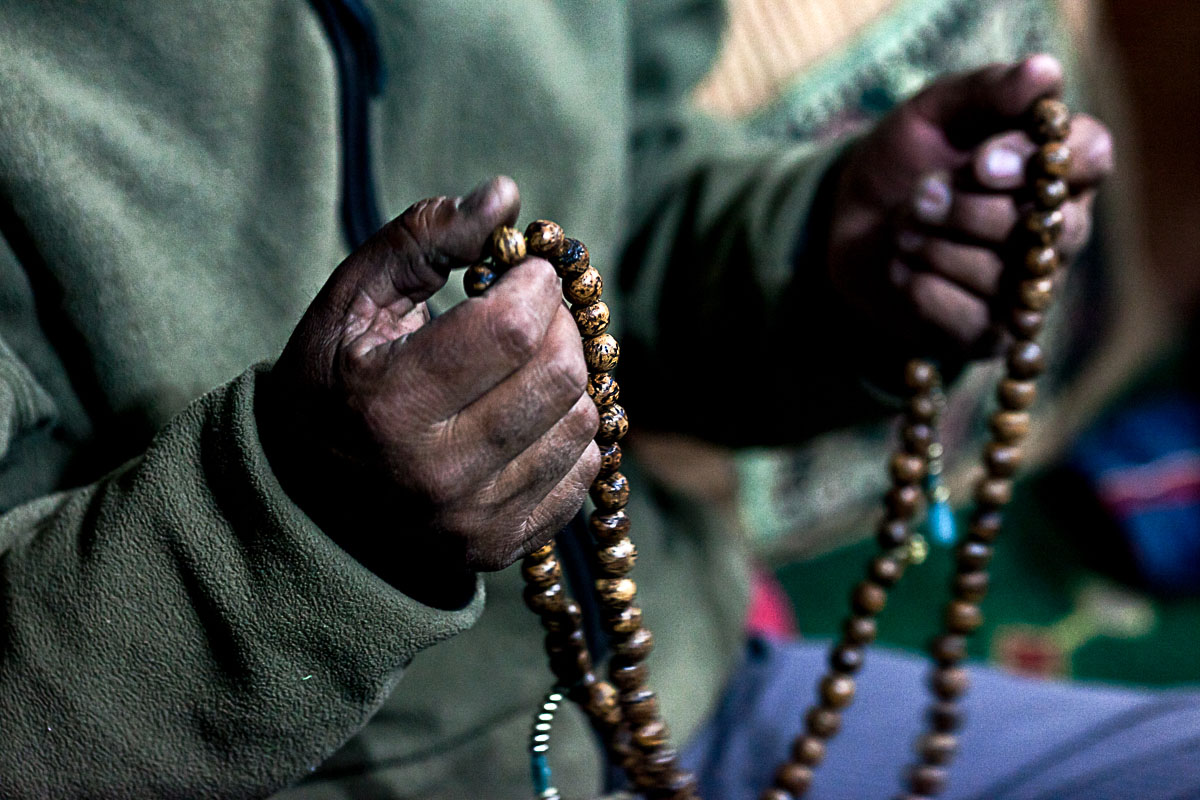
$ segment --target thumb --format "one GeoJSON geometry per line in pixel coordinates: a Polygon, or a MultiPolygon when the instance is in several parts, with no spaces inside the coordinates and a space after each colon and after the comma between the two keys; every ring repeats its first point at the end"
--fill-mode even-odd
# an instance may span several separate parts
{"type": "Polygon", "coordinates": [[[949,143],[960,150],[971,149],[990,136],[1013,127],[1038,98],[1062,93],[1063,73],[1061,64],[1052,56],[1039,54],[1010,65],[994,65],[936,82],[912,99],[913,111],[943,131],[949,143]]]}

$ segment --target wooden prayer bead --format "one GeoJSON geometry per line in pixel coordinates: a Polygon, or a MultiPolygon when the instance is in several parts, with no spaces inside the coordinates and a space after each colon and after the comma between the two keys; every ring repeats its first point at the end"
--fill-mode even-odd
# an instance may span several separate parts
{"type": "Polygon", "coordinates": [[[616,632],[622,634],[632,633],[641,627],[643,623],[643,612],[638,606],[629,606],[621,609],[610,617],[610,624],[612,629],[616,632]]]}
{"type": "Polygon", "coordinates": [[[847,675],[835,673],[824,677],[820,685],[820,694],[822,705],[826,708],[837,710],[845,708],[852,702],[855,692],[855,681],[847,675]]]}
{"type": "Polygon", "coordinates": [[[806,727],[809,733],[815,736],[827,739],[835,735],[840,728],[841,716],[839,712],[818,706],[810,709],[806,716],[806,727]]]}
{"type": "Polygon", "coordinates": [[[922,736],[917,745],[918,754],[926,764],[941,765],[948,763],[957,749],[957,738],[951,734],[934,732],[922,736]]]}
{"type": "Polygon", "coordinates": [[[1066,105],[1060,101],[1050,98],[1044,98],[1035,104],[1033,110],[1033,128],[1032,132],[1036,140],[1040,142],[1048,142],[1067,139],[1070,131],[1070,112],[1066,105]]]}
{"type": "Polygon", "coordinates": [[[980,602],[987,593],[989,582],[988,573],[981,571],[975,572],[966,572],[957,574],[954,579],[953,590],[956,598],[969,602],[980,602]]]}
{"type": "Polygon", "coordinates": [[[653,635],[649,629],[642,627],[632,633],[622,640],[614,643],[612,652],[628,661],[640,661],[645,659],[653,649],[654,643],[653,635]]]}
{"type": "Polygon", "coordinates": [[[648,676],[648,670],[644,663],[614,664],[610,669],[609,676],[616,687],[623,692],[633,691],[645,684],[648,676]]]}
{"type": "Polygon", "coordinates": [[[659,716],[659,707],[656,693],[650,690],[646,689],[622,697],[621,705],[625,715],[631,724],[636,725],[648,724],[659,716]]]}
{"type": "Polygon", "coordinates": [[[858,645],[870,644],[875,639],[877,632],[876,621],[870,616],[852,616],[844,623],[843,632],[846,641],[858,645]]]}
{"type": "Polygon", "coordinates": [[[599,476],[608,476],[619,469],[622,461],[622,452],[619,444],[614,442],[600,447],[601,461],[599,476]]]}
{"type": "Polygon", "coordinates": [[[595,551],[598,564],[601,570],[610,575],[622,576],[631,570],[636,560],[637,552],[632,541],[628,538],[624,538],[613,544],[600,547],[595,551]]]}
{"type": "Polygon", "coordinates": [[[1071,151],[1065,143],[1059,142],[1050,142],[1041,146],[1032,158],[1032,168],[1036,171],[1048,175],[1061,178],[1068,174],[1070,165],[1071,151]]]}
{"type": "Polygon", "coordinates": [[[463,277],[463,284],[465,293],[472,297],[481,295],[499,278],[488,262],[480,262],[467,268],[463,277]]]}
{"type": "Polygon", "coordinates": [[[963,720],[963,713],[957,704],[952,701],[941,701],[933,703],[928,712],[928,718],[931,726],[937,733],[951,733],[958,730],[963,720]]]}
{"type": "Polygon", "coordinates": [[[544,643],[545,648],[550,655],[565,653],[574,653],[586,647],[586,641],[583,632],[577,628],[571,630],[555,633],[546,637],[544,643]]]}
{"type": "Polygon", "coordinates": [[[883,587],[871,581],[862,581],[856,587],[852,596],[852,604],[855,611],[861,614],[871,616],[876,615],[882,611],[886,604],[887,594],[883,587]]]}
{"type": "Polygon", "coordinates": [[[1051,305],[1053,298],[1053,281],[1048,277],[1032,278],[1021,282],[1018,287],[1019,302],[1026,308],[1036,311],[1043,311],[1051,305]]]}
{"type": "Polygon", "coordinates": [[[958,572],[967,573],[982,570],[988,566],[993,554],[993,550],[991,546],[985,543],[976,541],[966,541],[958,548],[957,556],[958,572]]]}
{"type": "Polygon", "coordinates": [[[527,557],[522,564],[522,575],[527,582],[536,586],[545,587],[561,581],[561,571],[558,561],[552,557],[543,560],[533,559],[527,557]]]}
{"type": "Polygon", "coordinates": [[[598,444],[606,444],[616,442],[625,436],[628,431],[629,423],[625,409],[620,405],[615,403],[599,409],[599,427],[595,438],[598,444]]]}
{"type": "Polygon", "coordinates": [[[516,265],[526,257],[526,241],[520,231],[508,226],[499,226],[491,235],[491,252],[497,263],[509,267],[516,265]]]}
{"type": "Polygon", "coordinates": [[[872,559],[868,572],[870,580],[885,588],[889,588],[896,584],[904,572],[904,566],[899,560],[882,554],[872,559]]]}
{"type": "Polygon", "coordinates": [[[590,372],[608,372],[615,368],[619,359],[620,348],[615,338],[608,334],[604,334],[584,340],[583,346],[585,361],[590,372]]]}
{"type": "Polygon", "coordinates": [[[1036,342],[1029,340],[1016,341],[1010,348],[1007,357],[1007,364],[1010,375],[1015,378],[1024,380],[1034,378],[1041,374],[1045,368],[1045,359],[1042,349],[1036,342]]]}
{"type": "Polygon", "coordinates": [[[902,433],[906,449],[911,454],[923,457],[927,455],[930,447],[935,441],[935,435],[933,429],[928,425],[921,422],[904,426],[902,433]]]}
{"type": "Polygon", "coordinates": [[[909,530],[907,522],[893,517],[884,519],[877,530],[876,538],[879,545],[882,549],[889,550],[903,546],[908,542],[909,530]]]}
{"type": "Polygon", "coordinates": [[[990,475],[1004,478],[1011,477],[1020,466],[1022,459],[1022,452],[1021,447],[991,442],[985,448],[984,460],[990,475]]]}
{"type": "Polygon", "coordinates": [[[551,260],[555,259],[561,252],[564,245],[565,235],[562,227],[556,223],[548,220],[535,220],[528,225],[525,231],[525,238],[528,252],[539,257],[551,260]]]}
{"type": "Polygon", "coordinates": [[[1006,505],[1012,498],[1012,483],[1009,479],[1003,478],[983,477],[976,486],[975,498],[977,503],[985,507],[998,507],[1006,505]]]}
{"type": "Polygon", "coordinates": [[[915,422],[932,423],[938,412],[938,404],[930,393],[915,394],[909,401],[908,412],[909,419],[915,422]]]}
{"type": "Polygon", "coordinates": [[[590,259],[587,249],[582,242],[569,237],[564,239],[563,247],[555,263],[558,268],[566,275],[574,275],[584,272],[590,265],[590,259]]]}
{"type": "Polygon", "coordinates": [[[886,500],[890,513],[897,518],[908,519],[915,514],[923,499],[923,493],[920,487],[914,484],[908,484],[895,487],[887,493],[886,500]]]}
{"type": "Polygon", "coordinates": [[[1023,410],[1029,408],[1036,399],[1037,393],[1036,384],[1031,381],[1021,381],[1005,377],[1000,383],[997,392],[997,398],[1002,408],[1010,410],[1023,410]]]}
{"type": "Polygon", "coordinates": [[[983,621],[982,613],[976,604],[960,600],[954,600],[949,604],[946,614],[946,628],[952,632],[963,634],[971,633],[979,627],[983,621]]]}
{"type": "Polygon", "coordinates": [[[856,673],[861,667],[864,658],[862,649],[858,647],[849,645],[843,643],[831,652],[829,661],[831,669],[838,673],[849,674],[856,673]]]}
{"type": "Polygon", "coordinates": [[[644,751],[663,746],[669,739],[669,730],[666,724],[660,720],[655,720],[646,724],[635,727],[632,733],[634,745],[644,751]]]}
{"type": "Polygon", "coordinates": [[[809,767],[799,764],[786,762],[778,768],[773,780],[777,786],[794,795],[799,795],[807,791],[813,779],[813,771],[809,767]]]}
{"type": "Polygon", "coordinates": [[[1045,178],[1036,180],[1034,194],[1036,201],[1041,208],[1046,209],[1056,208],[1066,200],[1069,194],[1066,182],[1059,178],[1045,178]]]}
{"type": "Polygon", "coordinates": [[[548,651],[548,665],[560,682],[570,684],[576,681],[578,675],[590,666],[590,657],[585,649],[574,647],[558,651],[548,651]]]}
{"type": "Polygon", "coordinates": [[[931,680],[931,687],[935,695],[942,700],[954,700],[961,696],[966,690],[969,684],[969,675],[963,667],[956,667],[935,668],[931,680]]]}
{"type": "Polygon", "coordinates": [[[759,796],[759,800],[795,800],[794,796],[790,793],[780,788],[772,787],[764,790],[759,796]]]}
{"type": "Polygon", "coordinates": [[[543,560],[554,556],[555,550],[553,542],[547,544],[530,553],[527,557],[532,559],[543,560]]]}
{"type": "Polygon", "coordinates": [[[541,614],[559,612],[564,609],[565,595],[561,582],[556,582],[547,586],[541,586],[531,585],[526,587],[524,591],[524,598],[527,606],[536,613],[541,614]]]}
{"type": "Polygon", "coordinates": [[[796,738],[792,748],[792,759],[798,763],[811,767],[815,767],[823,761],[826,750],[824,742],[821,738],[810,735],[803,735],[796,738]]]}
{"type": "Polygon", "coordinates": [[[906,453],[897,453],[892,457],[890,470],[893,481],[898,484],[916,484],[925,476],[926,462],[923,458],[906,453]]]}
{"type": "Polygon", "coordinates": [[[589,266],[586,270],[576,275],[564,278],[563,294],[571,304],[580,306],[589,305],[599,300],[603,290],[603,281],[598,270],[589,266]]]}
{"type": "Polygon", "coordinates": [[[604,604],[612,608],[618,608],[630,604],[636,596],[636,584],[628,578],[614,578],[612,579],[596,579],[595,584],[597,594],[604,604]]]}
{"type": "Polygon", "coordinates": [[[598,716],[603,716],[619,709],[618,702],[618,693],[613,685],[605,681],[596,680],[589,687],[588,711],[598,716]]]}
{"type": "Polygon", "coordinates": [[[990,423],[993,434],[998,441],[1009,444],[1016,444],[1028,434],[1030,425],[1028,412],[1020,411],[999,411],[992,415],[990,423]]]}
{"type": "Polygon", "coordinates": [[[943,768],[927,764],[913,766],[909,775],[910,788],[917,793],[928,796],[932,796],[938,794],[945,788],[946,774],[943,768]]]}
{"type": "Polygon", "coordinates": [[[1025,258],[1025,266],[1029,273],[1037,277],[1044,277],[1052,275],[1059,265],[1059,255],[1054,247],[1038,247],[1029,249],[1025,258]]]}
{"type": "Polygon", "coordinates": [[[1063,213],[1060,209],[1034,211],[1025,217],[1024,223],[1026,231],[1038,242],[1043,246],[1053,245],[1060,238],[1065,221],[1063,213]]]}
{"type": "Polygon", "coordinates": [[[967,654],[966,640],[964,636],[955,634],[944,634],[935,638],[930,646],[930,654],[939,666],[952,666],[964,660],[967,654]]]}
{"type": "Polygon", "coordinates": [[[610,323],[610,314],[609,307],[603,301],[597,301],[590,304],[573,308],[572,313],[578,328],[582,336],[587,337],[597,336],[606,332],[610,323]]]}
{"type": "Polygon", "coordinates": [[[1030,339],[1036,336],[1042,329],[1044,322],[1044,313],[1023,308],[1015,308],[1012,314],[1010,322],[1010,328],[1013,334],[1018,338],[1030,339]]]}
{"type": "Polygon", "coordinates": [[[972,515],[968,530],[969,536],[984,542],[990,542],[994,540],[1002,528],[1003,518],[1000,512],[993,510],[977,510],[972,515]]]}
{"type": "Polygon", "coordinates": [[[930,390],[937,384],[937,370],[933,365],[926,361],[914,359],[907,363],[905,373],[905,381],[907,386],[914,391],[923,392],[930,390]]]}
{"type": "Polygon", "coordinates": [[[574,600],[567,600],[561,610],[540,616],[542,623],[546,630],[551,633],[566,632],[578,628],[582,619],[580,607],[574,600]]]}
{"type": "Polygon", "coordinates": [[[591,487],[590,495],[598,510],[602,510],[610,512],[623,508],[628,501],[629,493],[629,486],[627,478],[620,472],[615,472],[610,475],[596,480],[591,487]]]}
{"type": "Polygon", "coordinates": [[[591,514],[589,520],[589,527],[593,535],[600,541],[614,541],[627,536],[631,528],[631,521],[624,510],[618,510],[608,513],[598,509],[591,514]]]}
{"type": "Polygon", "coordinates": [[[587,393],[598,407],[609,405],[617,401],[620,393],[618,383],[609,372],[597,372],[590,375],[587,386],[587,393]]]}

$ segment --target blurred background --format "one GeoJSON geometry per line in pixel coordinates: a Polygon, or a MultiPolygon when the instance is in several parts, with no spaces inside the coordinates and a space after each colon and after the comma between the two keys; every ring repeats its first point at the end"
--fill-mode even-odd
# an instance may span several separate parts
{"type": "MultiPolygon", "coordinates": [[[[1118,168],[1099,205],[1092,246],[1074,268],[1062,315],[1067,332],[1054,341],[1058,360],[1051,389],[1035,408],[1032,463],[1020,482],[992,563],[992,589],[984,605],[987,622],[973,641],[973,656],[1024,674],[1167,684],[1200,680],[1200,359],[1196,359],[1200,281],[1200,85],[1200,4],[1192,0],[1007,2],[1006,17],[976,13],[967,2],[926,19],[922,0],[730,0],[731,18],[719,59],[694,96],[699,107],[745,123],[764,135],[800,138],[840,135],[894,105],[937,72],[975,64],[973,53],[905,53],[889,69],[863,73],[851,118],[822,117],[824,75],[855,70],[864,53],[920,42],[922,26],[1006,26],[1002,39],[1020,41],[1021,53],[1051,50],[1069,62],[1072,104],[1103,119],[1114,133],[1118,168]],[[1029,30],[1012,37],[1012,26],[1028,22],[1029,30]],[[1049,4],[1056,22],[1049,26],[1043,13],[1049,4]]],[[[674,437],[645,436],[638,445],[664,481],[712,505],[750,538],[763,563],[749,625],[767,636],[797,627],[803,636],[831,637],[845,614],[848,595],[872,552],[891,430],[870,435],[833,433],[804,448],[728,453],[674,437]]],[[[922,564],[911,566],[880,619],[881,641],[920,650],[938,626],[952,568],[951,549],[931,545],[922,564]]],[[[961,380],[954,392],[969,399],[947,411],[945,425],[966,445],[976,436],[986,406],[978,387],[994,386],[996,372],[986,368],[961,380]]],[[[968,496],[978,446],[947,460],[954,498],[968,496]]]]}

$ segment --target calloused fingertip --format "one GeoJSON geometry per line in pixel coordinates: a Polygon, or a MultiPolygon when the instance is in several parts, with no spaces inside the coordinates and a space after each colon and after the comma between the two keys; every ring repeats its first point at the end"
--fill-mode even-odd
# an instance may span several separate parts
{"type": "Polygon", "coordinates": [[[1051,93],[1056,94],[1061,91],[1064,74],[1061,62],[1055,56],[1045,53],[1040,53],[1028,57],[1017,64],[1016,69],[1033,81],[1040,85],[1045,86],[1044,93],[1051,93]]]}
{"type": "Polygon", "coordinates": [[[498,218],[504,223],[510,224],[516,220],[520,207],[520,194],[516,183],[510,176],[499,175],[481,183],[467,195],[458,199],[456,203],[457,208],[467,214],[476,214],[498,218]]]}

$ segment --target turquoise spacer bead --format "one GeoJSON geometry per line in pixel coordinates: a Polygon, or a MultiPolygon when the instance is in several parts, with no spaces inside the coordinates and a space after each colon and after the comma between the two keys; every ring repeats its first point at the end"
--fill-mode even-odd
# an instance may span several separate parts
{"type": "Polygon", "coordinates": [[[540,796],[547,792],[551,786],[551,771],[546,754],[542,753],[535,753],[531,755],[531,774],[535,795],[540,796]]]}
{"type": "Polygon", "coordinates": [[[958,538],[957,525],[953,510],[946,498],[947,492],[941,485],[938,475],[933,474],[926,477],[924,488],[929,502],[926,523],[930,539],[938,546],[947,547],[953,546],[958,538]]]}

